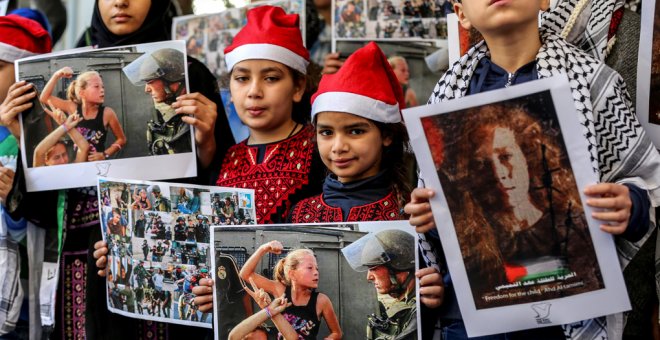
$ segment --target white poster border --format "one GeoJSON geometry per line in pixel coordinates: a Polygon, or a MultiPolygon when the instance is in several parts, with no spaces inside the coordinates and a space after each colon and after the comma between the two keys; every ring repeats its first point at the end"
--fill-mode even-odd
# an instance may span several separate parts
{"type": "Polygon", "coordinates": [[[656,10],[655,6],[660,4],[656,4],[657,0],[648,0],[641,3],[641,24],[637,71],[636,106],[638,119],[657,149],[660,149],[660,125],[649,123],[650,113],[650,109],[649,105],[650,99],[651,81],[653,54],[657,55],[658,51],[653,51],[653,42],[655,15],[656,10]]]}
{"type": "Polygon", "coordinates": [[[551,299],[543,301],[549,309],[546,315],[539,315],[534,306],[542,302],[527,303],[477,310],[473,297],[454,225],[442,187],[438,178],[427,139],[421,124],[421,118],[443,114],[488,104],[500,102],[543,91],[550,91],[562,132],[582,201],[586,202],[586,198],[582,190],[585,186],[599,182],[597,174],[593,172],[586,140],[581,131],[573,101],[564,99],[572,97],[566,75],[562,75],[449,101],[438,104],[424,106],[403,110],[403,114],[421,171],[426,186],[436,191],[436,195],[430,199],[436,225],[444,250],[447,262],[466,329],[470,337],[486,335],[569,323],[621,312],[631,308],[612,236],[599,229],[599,223],[591,217],[592,209],[585,205],[584,210],[605,287],[599,290],[557,299],[551,299]]]}

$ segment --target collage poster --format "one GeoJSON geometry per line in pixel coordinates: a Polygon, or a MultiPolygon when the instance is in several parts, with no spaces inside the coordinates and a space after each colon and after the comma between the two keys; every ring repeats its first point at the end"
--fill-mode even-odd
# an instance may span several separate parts
{"type": "Polygon", "coordinates": [[[112,179],[99,177],[98,183],[101,229],[108,246],[107,285],[107,303],[110,311],[130,317],[211,328],[212,314],[199,312],[193,302],[192,288],[199,284],[199,280],[209,276],[209,261],[211,225],[242,225],[255,224],[254,190],[170,183],[112,179]]]}
{"type": "Polygon", "coordinates": [[[660,102],[657,100],[660,95],[660,56],[658,52],[660,49],[660,0],[652,0],[642,2],[642,17],[639,48],[637,86],[637,101],[636,103],[638,118],[657,148],[660,149],[660,102]]]}
{"type": "Polygon", "coordinates": [[[97,175],[134,178],[144,180],[190,177],[197,175],[193,129],[176,114],[171,106],[176,97],[188,91],[187,65],[183,42],[163,42],[95,50],[83,49],[41,55],[16,61],[16,79],[33,84],[36,93],[31,108],[20,115],[21,131],[21,154],[28,191],[36,191],[95,186],[97,175]]]}
{"type": "Polygon", "coordinates": [[[447,14],[453,11],[451,1],[447,0],[333,0],[333,14],[332,51],[339,53],[340,59],[345,59],[355,51],[371,41],[375,41],[387,57],[404,91],[405,107],[413,107],[425,103],[441,75],[448,68],[449,62],[448,47],[447,14]]]}
{"type": "Polygon", "coordinates": [[[385,222],[361,222],[296,225],[260,225],[248,227],[214,227],[212,234],[212,265],[215,284],[214,290],[215,340],[248,336],[256,338],[277,338],[279,332],[294,331],[298,334],[321,339],[341,331],[343,339],[366,339],[368,334],[375,339],[407,338],[415,334],[421,340],[418,310],[418,284],[413,275],[417,267],[416,235],[406,220],[385,222]],[[264,324],[266,306],[273,306],[273,300],[285,294],[291,303],[292,292],[313,289],[308,301],[317,301],[314,305],[294,301],[295,305],[281,311],[282,318],[264,324]],[[262,288],[269,295],[263,300],[256,293],[262,288]],[[317,307],[323,309],[320,319],[316,318],[317,307]]]}
{"type": "Polygon", "coordinates": [[[422,108],[404,110],[404,117],[412,142],[426,185],[438,191],[431,203],[438,229],[469,336],[477,336],[574,322],[627,310],[630,306],[619,266],[608,265],[618,261],[612,236],[599,230],[599,223],[591,217],[592,209],[585,205],[585,197],[581,189],[599,180],[592,168],[587,145],[572,102],[558,99],[570,97],[570,87],[566,76],[557,76],[521,86],[514,86],[422,108]],[[609,301],[606,307],[600,301],[609,301]]]}

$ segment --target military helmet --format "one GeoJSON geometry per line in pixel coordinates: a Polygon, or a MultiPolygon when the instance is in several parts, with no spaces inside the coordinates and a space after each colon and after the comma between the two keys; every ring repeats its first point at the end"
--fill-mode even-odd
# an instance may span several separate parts
{"type": "Polygon", "coordinates": [[[407,232],[395,229],[388,229],[373,234],[369,234],[363,237],[352,244],[342,249],[342,252],[353,269],[357,271],[364,271],[376,266],[385,265],[395,271],[411,271],[415,269],[415,244],[414,236],[407,232]]]}
{"type": "Polygon", "coordinates": [[[122,69],[131,82],[136,85],[143,85],[151,80],[160,79],[166,82],[171,83],[179,82],[185,80],[185,73],[184,56],[182,52],[178,50],[170,48],[163,48],[150,53],[146,53],[122,69]]]}
{"type": "Polygon", "coordinates": [[[152,192],[159,193],[161,192],[161,190],[159,186],[160,185],[153,185],[152,188],[152,192]]]}
{"type": "Polygon", "coordinates": [[[415,265],[414,242],[414,237],[409,233],[399,230],[392,229],[379,232],[372,237],[367,243],[363,249],[361,259],[362,265],[369,267],[381,265],[386,265],[397,271],[403,271],[414,270],[415,265]]]}

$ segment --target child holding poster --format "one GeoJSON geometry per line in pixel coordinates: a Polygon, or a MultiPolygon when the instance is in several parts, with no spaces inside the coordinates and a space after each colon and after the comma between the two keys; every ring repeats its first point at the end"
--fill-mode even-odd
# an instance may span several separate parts
{"type": "Polygon", "coordinates": [[[314,128],[305,123],[307,112],[303,99],[310,89],[307,71],[310,55],[303,45],[297,15],[287,15],[280,7],[262,6],[250,10],[247,15],[248,23],[235,37],[232,44],[224,50],[230,74],[230,85],[231,97],[241,120],[249,128],[250,136],[244,141],[233,146],[226,154],[217,182],[217,186],[251,188],[256,189],[257,223],[264,224],[283,222],[288,215],[292,204],[302,198],[318,193],[321,186],[323,172],[313,142],[314,128]]]}
{"type": "MultiPolygon", "coordinates": [[[[632,241],[643,241],[654,227],[650,227],[649,205],[660,205],[660,157],[636,120],[624,83],[620,76],[600,62],[568,44],[550,29],[538,26],[538,11],[548,9],[549,0],[480,2],[473,0],[455,2],[454,8],[463,27],[467,29],[476,28],[486,40],[474,46],[449,69],[436,86],[429,103],[437,103],[468,95],[487,91],[559,74],[567,74],[571,82],[573,100],[583,126],[583,132],[588,141],[593,169],[600,177],[602,183],[584,188],[585,194],[591,198],[586,202],[589,206],[601,209],[592,216],[603,222],[600,229],[611,234],[620,235],[632,241]]],[[[410,223],[417,227],[418,232],[433,234],[435,225],[428,200],[433,194],[433,190],[419,188],[413,191],[411,203],[404,210],[411,215],[410,223]]],[[[458,306],[451,292],[446,296],[444,331],[450,339],[463,339],[467,337],[458,306]]],[[[556,327],[552,329],[523,331],[524,336],[531,338],[564,338],[562,331],[556,327]]],[[[608,325],[615,334],[622,334],[614,325],[608,325]]],[[[505,334],[493,338],[505,338],[505,334]]],[[[446,282],[451,282],[447,273],[446,282]]]]}

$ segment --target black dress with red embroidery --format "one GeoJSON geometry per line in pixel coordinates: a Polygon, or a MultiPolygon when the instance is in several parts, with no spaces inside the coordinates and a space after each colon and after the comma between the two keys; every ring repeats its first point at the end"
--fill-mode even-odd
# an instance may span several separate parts
{"type": "Polygon", "coordinates": [[[340,183],[332,173],[326,177],[323,187],[323,193],[303,200],[294,206],[289,218],[291,223],[349,222],[362,221],[375,221],[398,220],[403,218],[396,196],[391,189],[390,177],[387,172],[383,171],[378,174],[363,180],[349,183],[340,183]]]}
{"type": "Polygon", "coordinates": [[[292,206],[301,199],[321,192],[324,174],[324,167],[318,155],[313,138],[315,131],[311,125],[307,125],[295,134],[281,141],[266,144],[248,145],[246,140],[231,147],[225,156],[216,185],[227,187],[255,189],[255,196],[257,223],[262,224],[280,223],[285,222],[292,206]]]}

